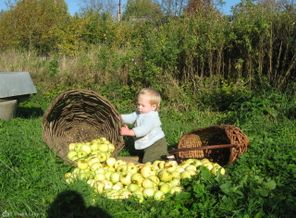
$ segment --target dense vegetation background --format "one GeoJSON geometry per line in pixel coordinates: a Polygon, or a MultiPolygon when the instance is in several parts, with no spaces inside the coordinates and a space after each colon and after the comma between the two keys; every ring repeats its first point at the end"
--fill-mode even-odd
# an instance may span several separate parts
{"type": "Polygon", "coordinates": [[[29,71],[39,92],[32,99],[20,105],[16,119],[8,122],[0,121],[0,212],[13,216],[45,216],[49,214],[56,218],[61,206],[71,201],[73,207],[64,209],[79,214],[83,211],[104,213],[113,217],[262,217],[293,217],[296,208],[295,163],[296,74],[296,11],[293,1],[262,0],[258,1],[244,0],[234,8],[232,16],[225,16],[216,9],[217,5],[211,0],[169,1],[136,0],[129,0],[120,20],[109,10],[89,4],[78,15],[70,16],[64,1],[44,0],[29,1],[19,0],[6,11],[0,12],[0,71],[29,71]],[[187,191],[180,195],[169,198],[164,202],[148,201],[140,205],[132,200],[122,201],[112,201],[93,194],[85,184],[78,183],[69,187],[63,180],[63,175],[69,168],[43,143],[41,125],[43,112],[58,94],[70,88],[85,88],[97,91],[111,100],[120,112],[130,111],[133,107],[134,96],[139,89],[146,86],[153,86],[161,92],[163,99],[161,114],[163,124],[170,146],[174,146],[183,133],[197,128],[226,123],[238,125],[250,137],[250,149],[234,165],[227,168],[227,176],[220,178],[210,176],[206,172],[185,184],[187,191]]]}

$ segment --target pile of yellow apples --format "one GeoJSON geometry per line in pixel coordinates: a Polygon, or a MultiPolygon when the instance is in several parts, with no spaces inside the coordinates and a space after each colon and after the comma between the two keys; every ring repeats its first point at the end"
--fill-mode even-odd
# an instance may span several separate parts
{"type": "Polygon", "coordinates": [[[187,159],[179,164],[174,160],[162,161],[164,160],[157,160],[153,162],[148,162],[144,164],[138,163],[127,162],[115,158],[111,156],[116,147],[105,138],[102,137],[85,143],[73,143],[69,144],[69,151],[67,157],[76,164],[72,171],[65,174],[65,179],[67,183],[71,183],[77,180],[81,180],[86,181],[97,193],[104,194],[107,198],[114,199],[124,199],[133,196],[141,202],[147,198],[153,198],[156,200],[163,200],[167,194],[174,194],[182,191],[181,180],[191,178],[199,172],[199,167],[204,166],[214,174],[225,175],[225,169],[218,164],[205,159],[200,160],[196,159],[187,159]]]}

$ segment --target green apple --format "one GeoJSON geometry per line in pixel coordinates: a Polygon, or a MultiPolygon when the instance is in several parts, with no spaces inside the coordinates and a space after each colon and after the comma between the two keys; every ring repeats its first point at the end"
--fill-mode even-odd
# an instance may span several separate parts
{"type": "Polygon", "coordinates": [[[102,164],[98,162],[95,163],[94,162],[91,166],[90,164],[90,169],[93,171],[95,171],[99,169],[100,168],[102,168],[102,164]]]}
{"type": "Polygon", "coordinates": [[[192,171],[196,171],[196,167],[194,165],[190,165],[186,167],[185,170],[185,171],[189,171],[187,170],[192,171]]]}
{"type": "Polygon", "coordinates": [[[163,183],[160,187],[160,191],[164,193],[165,194],[169,192],[170,192],[171,188],[170,184],[168,183],[163,183]]]}
{"type": "Polygon", "coordinates": [[[71,173],[69,172],[64,175],[64,180],[65,178],[66,183],[70,184],[70,183],[74,182],[75,178],[75,176],[71,173]]]}
{"type": "Polygon", "coordinates": [[[140,189],[139,185],[132,183],[130,184],[129,184],[127,188],[128,188],[129,191],[133,193],[139,191],[137,190],[141,190],[140,189]]]}
{"type": "Polygon", "coordinates": [[[137,173],[136,173],[132,175],[131,179],[133,183],[137,183],[135,184],[141,185],[144,179],[145,178],[141,175],[143,174],[137,173]]]}
{"type": "Polygon", "coordinates": [[[88,168],[89,166],[87,161],[82,159],[83,160],[78,160],[77,165],[78,168],[82,170],[84,170],[88,168]]]}
{"type": "Polygon", "coordinates": [[[132,195],[136,197],[139,202],[142,203],[144,200],[143,191],[138,190],[138,191],[133,192],[132,195]]]}
{"type": "Polygon", "coordinates": [[[107,166],[112,167],[115,165],[116,161],[117,160],[113,157],[109,157],[106,161],[107,166]]]}
{"type": "Polygon", "coordinates": [[[152,197],[154,196],[155,190],[154,188],[145,188],[143,191],[143,196],[147,198],[152,197]]]}
{"type": "Polygon", "coordinates": [[[114,184],[120,181],[120,173],[116,172],[113,172],[110,176],[110,181],[114,184]]]}
{"type": "Polygon", "coordinates": [[[165,164],[165,161],[157,160],[153,162],[152,165],[157,168],[159,169],[163,169],[165,164]]]}
{"type": "Polygon", "coordinates": [[[178,162],[176,161],[171,161],[173,160],[165,162],[164,166],[165,168],[169,168],[178,166],[178,162]]]}
{"type": "Polygon", "coordinates": [[[104,190],[111,190],[113,185],[111,181],[107,180],[103,180],[102,182],[104,185],[104,190]]]}
{"type": "Polygon", "coordinates": [[[180,178],[180,173],[177,171],[175,171],[171,173],[173,179],[174,178],[180,178]]]}
{"type": "Polygon", "coordinates": [[[92,152],[100,150],[99,149],[99,144],[95,142],[91,142],[90,145],[90,147],[92,152]]]}
{"type": "Polygon", "coordinates": [[[102,153],[97,154],[97,156],[100,161],[101,162],[105,162],[107,159],[107,157],[105,153],[101,152],[102,153]]]}
{"type": "Polygon", "coordinates": [[[86,181],[88,182],[86,183],[92,187],[94,187],[94,186],[96,182],[96,180],[94,179],[89,179],[86,181]]]}
{"type": "Polygon", "coordinates": [[[98,157],[94,155],[94,156],[89,157],[88,160],[89,165],[91,165],[95,163],[100,163],[100,161],[98,157]]]}
{"type": "Polygon", "coordinates": [[[170,174],[167,170],[163,169],[158,173],[158,177],[159,177],[161,181],[166,182],[171,181],[173,177],[172,178],[171,172],[170,174]]]}
{"type": "Polygon", "coordinates": [[[98,149],[98,150],[102,152],[107,153],[109,149],[109,147],[107,143],[102,143],[104,144],[99,144],[98,149]]]}
{"type": "Polygon", "coordinates": [[[78,150],[77,153],[77,157],[80,158],[85,158],[88,154],[84,151],[78,150]]]}
{"type": "Polygon", "coordinates": [[[136,164],[132,163],[128,163],[127,166],[127,172],[131,174],[135,174],[138,170],[138,166],[136,164]]]}
{"type": "Polygon", "coordinates": [[[70,143],[68,147],[69,149],[69,151],[74,151],[76,147],[76,143],[70,143]]]}
{"type": "Polygon", "coordinates": [[[148,178],[145,178],[142,183],[142,186],[144,189],[149,188],[154,188],[156,185],[153,181],[148,178]]]}
{"type": "Polygon", "coordinates": [[[121,165],[116,168],[116,171],[123,175],[126,175],[127,173],[127,165],[125,164],[126,165],[121,165]]]}
{"type": "Polygon", "coordinates": [[[164,200],[165,196],[165,195],[162,191],[158,190],[154,193],[154,199],[158,201],[164,200]]]}
{"type": "Polygon", "coordinates": [[[211,163],[204,163],[203,166],[205,166],[210,172],[213,168],[213,164],[211,163]]]}
{"type": "Polygon", "coordinates": [[[80,151],[84,151],[86,154],[90,154],[91,152],[91,148],[89,144],[87,143],[83,144],[82,145],[80,148],[80,151]]]}
{"type": "Polygon", "coordinates": [[[96,174],[94,178],[96,181],[102,181],[106,180],[106,178],[104,174],[100,173],[98,174],[96,174]]]}
{"type": "Polygon", "coordinates": [[[157,186],[160,182],[160,180],[158,176],[154,175],[150,176],[149,179],[155,183],[157,186]]]}
{"type": "Polygon", "coordinates": [[[175,186],[177,187],[172,187],[172,189],[170,191],[171,194],[179,193],[182,192],[182,188],[179,186],[175,186]]]}
{"type": "Polygon", "coordinates": [[[147,165],[144,165],[140,170],[141,173],[144,178],[148,178],[150,176],[154,174],[155,173],[151,170],[151,166],[147,165]]]}
{"type": "Polygon", "coordinates": [[[120,181],[123,185],[127,186],[132,183],[132,180],[131,179],[132,175],[130,174],[126,174],[128,175],[121,175],[120,177],[120,181]]]}
{"type": "Polygon", "coordinates": [[[104,174],[106,179],[109,180],[110,180],[111,176],[111,174],[114,172],[110,171],[106,171],[105,174],[104,174]]]}
{"type": "Polygon", "coordinates": [[[180,178],[174,178],[174,179],[169,182],[169,183],[171,187],[180,186],[181,185],[180,178]]]}
{"type": "Polygon", "coordinates": [[[67,156],[70,160],[74,161],[78,159],[78,156],[76,151],[72,150],[68,152],[67,156]]]}
{"type": "Polygon", "coordinates": [[[181,175],[181,179],[190,179],[192,176],[190,172],[188,171],[184,171],[184,172],[179,175],[181,175]]]}
{"type": "Polygon", "coordinates": [[[95,190],[99,193],[102,193],[104,190],[104,183],[103,183],[100,181],[96,181],[94,185],[95,190]]]}
{"type": "Polygon", "coordinates": [[[114,163],[114,167],[116,170],[119,166],[123,165],[127,165],[125,164],[127,163],[121,160],[116,160],[116,162],[114,163]]]}
{"type": "Polygon", "coordinates": [[[118,182],[116,183],[112,186],[113,191],[114,190],[121,190],[123,187],[122,183],[118,182]]]}
{"type": "Polygon", "coordinates": [[[111,153],[115,150],[115,146],[111,143],[109,143],[108,146],[108,152],[111,153]]]}

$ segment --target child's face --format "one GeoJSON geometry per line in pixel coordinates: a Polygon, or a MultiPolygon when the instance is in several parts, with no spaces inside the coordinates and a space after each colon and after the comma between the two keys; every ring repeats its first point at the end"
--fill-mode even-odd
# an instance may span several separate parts
{"type": "Polygon", "coordinates": [[[156,109],[156,105],[150,103],[150,99],[148,95],[139,95],[137,101],[137,108],[138,112],[143,113],[147,113],[151,111],[155,111],[156,109]]]}

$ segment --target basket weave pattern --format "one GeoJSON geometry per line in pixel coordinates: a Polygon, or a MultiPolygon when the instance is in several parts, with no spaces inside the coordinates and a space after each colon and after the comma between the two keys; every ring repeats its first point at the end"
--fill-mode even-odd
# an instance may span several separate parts
{"type": "Polygon", "coordinates": [[[43,120],[43,138],[47,145],[59,156],[66,162],[72,162],[67,158],[68,146],[71,143],[90,141],[99,137],[104,137],[116,146],[113,156],[117,155],[124,145],[123,139],[120,135],[120,131],[121,123],[120,116],[111,103],[106,99],[94,92],[89,90],[69,90],[59,95],[53,102],[44,115],[43,120]]]}
{"type": "Polygon", "coordinates": [[[239,128],[232,125],[222,125],[220,126],[212,126],[195,130],[189,133],[184,134],[180,139],[177,148],[174,152],[177,158],[178,159],[182,159],[195,158],[200,159],[204,157],[210,159],[211,161],[219,163],[220,165],[224,165],[233,163],[239,156],[245,152],[248,146],[249,142],[247,137],[239,128]],[[189,148],[191,151],[183,151],[189,148]],[[177,150],[180,149],[180,151],[177,150]]]}
{"type": "MultiPolygon", "coordinates": [[[[202,146],[202,142],[199,136],[195,134],[185,134],[180,140],[179,144],[181,149],[182,148],[186,145],[186,148],[193,148],[202,146]]],[[[192,150],[190,151],[180,151],[178,154],[180,158],[189,158],[193,157],[198,158],[203,158],[204,156],[204,151],[202,150],[192,150]]]]}

